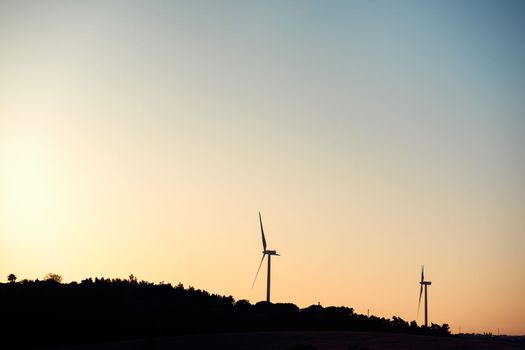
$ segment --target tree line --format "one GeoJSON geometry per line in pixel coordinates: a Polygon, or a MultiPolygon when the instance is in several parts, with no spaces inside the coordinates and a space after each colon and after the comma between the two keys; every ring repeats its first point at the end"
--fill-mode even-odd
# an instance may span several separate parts
{"type": "Polygon", "coordinates": [[[193,333],[218,332],[279,331],[308,330],[351,330],[423,334],[444,336],[450,334],[449,326],[433,324],[429,327],[420,326],[414,321],[408,322],[399,317],[387,318],[357,314],[351,307],[313,305],[302,309],[291,303],[274,303],[260,302],[253,304],[246,300],[236,300],[231,296],[223,296],[191,287],[186,288],[180,283],[175,286],[162,282],[158,284],[139,280],[132,274],[129,279],[86,278],[80,282],[62,283],[62,276],[49,273],[43,280],[23,280],[18,283],[15,275],[8,275],[8,283],[0,283],[0,309],[4,319],[3,334],[10,334],[7,340],[12,347],[25,348],[71,344],[89,343],[124,339],[158,337],[193,333]]]}

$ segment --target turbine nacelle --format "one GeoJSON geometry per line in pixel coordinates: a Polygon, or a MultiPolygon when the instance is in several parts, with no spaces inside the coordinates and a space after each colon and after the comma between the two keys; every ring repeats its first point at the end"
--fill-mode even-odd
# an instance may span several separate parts
{"type": "Polygon", "coordinates": [[[279,254],[274,250],[265,250],[261,253],[268,255],[275,255],[279,256],[279,254]]]}
{"type": "Polygon", "coordinates": [[[421,281],[420,284],[423,285],[430,285],[433,283],[430,281],[421,281]]]}

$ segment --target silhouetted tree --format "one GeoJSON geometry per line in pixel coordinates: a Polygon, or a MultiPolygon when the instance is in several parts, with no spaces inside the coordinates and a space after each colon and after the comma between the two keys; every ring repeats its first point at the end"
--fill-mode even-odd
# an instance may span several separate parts
{"type": "Polygon", "coordinates": [[[53,273],[49,272],[44,278],[45,281],[53,281],[57,283],[61,283],[63,278],[61,277],[63,276],[53,273]]]}
{"type": "Polygon", "coordinates": [[[430,329],[434,335],[445,335],[450,333],[449,327],[448,323],[447,325],[446,323],[440,326],[440,325],[432,323],[430,329]]]}
{"type": "Polygon", "coordinates": [[[235,307],[240,308],[247,308],[251,307],[251,305],[249,301],[245,299],[242,299],[235,302],[235,307]]]}
{"type": "Polygon", "coordinates": [[[17,276],[14,274],[9,274],[7,278],[7,280],[11,283],[15,283],[17,279],[17,276]]]}

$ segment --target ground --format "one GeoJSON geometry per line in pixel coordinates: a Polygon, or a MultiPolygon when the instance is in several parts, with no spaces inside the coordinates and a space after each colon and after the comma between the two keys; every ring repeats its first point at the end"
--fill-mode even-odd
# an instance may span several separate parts
{"type": "Polygon", "coordinates": [[[190,335],[100,344],[62,347],[61,350],[129,350],[142,349],[165,350],[210,350],[217,349],[240,350],[282,350],[295,349],[342,350],[397,350],[426,349],[430,350],[453,349],[470,349],[474,350],[493,349],[501,350],[514,349],[525,349],[525,337],[496,337],[492,338],[470,337],[436,337],[401,334],[362,332],[255,332],[253,333],[230,333],[218,334],[190,335]],[[296,345],[303,344],[302,348],[296,345]]]}

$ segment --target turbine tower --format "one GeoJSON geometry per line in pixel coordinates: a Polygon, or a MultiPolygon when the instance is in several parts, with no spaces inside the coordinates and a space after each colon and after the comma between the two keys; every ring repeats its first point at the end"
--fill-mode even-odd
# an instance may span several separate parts
{"type": "Polygon", "coordinates": [[[427,290],[427,286],[431,285],[433,283],[430,281],[425,281],[424,278],[424,266],[422,266],[420,286],[420,291],[418,307],[418,315],[419,313],[420,307],[422,294],[424,288],[425,296],[425,327],[428,327],[428,301],[427,290]]]}
{"type": "Polygon", "coordinates": [[[256,274],[253,282],[252,287],[252,289],[254,285],[261,267],[264,260],[265,256],[268,256],[268,260],[267,281],[267,294],[266,301],[270,303],[270,295],[271,273],[271,256],[274,255],[279,256],[275,250],[268,250],[264,233],[264,231],[262,221],[261,214],[259,211],[259,217],[263,248],[263,253],[261,261],[256,274]]]}

